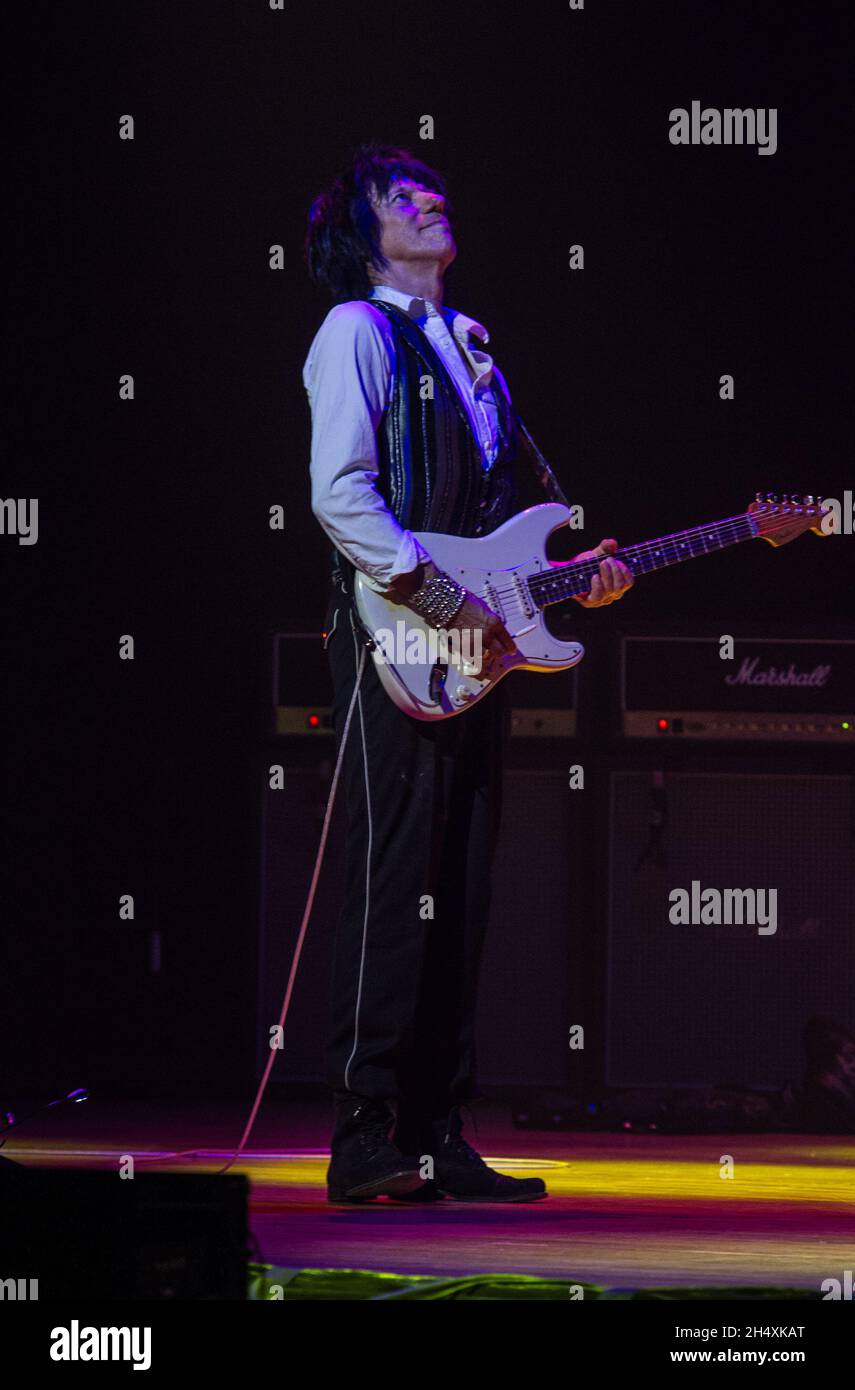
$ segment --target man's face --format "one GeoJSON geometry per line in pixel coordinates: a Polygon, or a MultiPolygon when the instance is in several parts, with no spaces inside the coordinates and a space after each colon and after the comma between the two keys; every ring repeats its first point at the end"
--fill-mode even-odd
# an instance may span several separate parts
{"type": "Polygon", "coordinates": [[[424,261],[438,264],[442,271],[455,259],[456,249],[448,220],[444,215],[445,200],[441,195],[406,177],[394,180],[382,200],[374,197],[372,204],[381,226],[380,250],[389,263],[424,261]]]}

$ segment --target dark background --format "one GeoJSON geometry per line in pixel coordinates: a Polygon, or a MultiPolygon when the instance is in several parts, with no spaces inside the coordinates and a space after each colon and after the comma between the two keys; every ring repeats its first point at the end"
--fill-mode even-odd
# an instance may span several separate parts
{"type": "MultiPolygon", "coordinates": [[[[364,137],[405,144],[449,177],[459,258],[448,279],[447,301],[486,323],[518,408],[588,522],[580,544],[640,540],[741,510],[758,488],[841,496],[851,484],[851,20],[846,2],[589,3],[583,12],[538,0],[519,6],[377,3],[341,6],[149,0],[146,5],[29,6],[12,60],[10,192],[15,226],[6,368],[9,408],[2,495],[40,498],[40,540],[30,548],[3,536],[6,816],[1,1105],[75,1085],[242,1090],[253,1076],[260,750],[269,726],[270,632],[319,628],[326,598],[327,544],[308,507],[308,414],[301,365],[327,307],[306,276],[300,253],[308,202],[364,137]],[[710,106],[778,107],[778,149],[671,146],[667,113],[696,99],[710,106]],[[135,892],[136,922],[117,921],[117,895],[135,892]],[[134,373],[136,400],[118,401],[118,376],[134,373]],[[568,271],[568,246],[585,245],[585,272],[568,271]],[[118,638],[133,633],[137,659],[118,661],[118,638]],[[268,529],[268,508],[285,506],[285,533],[268,529]],[[285,246],[285,271],[267,268],[271,243],[285,246]],[[735,401],[719,400],[718,377],[735,375],[735,401]],[[421,115],[435,117],[435,141],[418,140],[421,115]],[[136,121],[133,143],[117,138],[123,113],[136,121]],[[153,933],[159,933],[162,970],[150,972],[153,933]]],[[[576,615],[582,641],[649,619],[755,631],[783,622],[813,634],[852,617],[852,537],[806,538],[781,551],[751,545],[642,582],[619,609],[576,615]]]]}

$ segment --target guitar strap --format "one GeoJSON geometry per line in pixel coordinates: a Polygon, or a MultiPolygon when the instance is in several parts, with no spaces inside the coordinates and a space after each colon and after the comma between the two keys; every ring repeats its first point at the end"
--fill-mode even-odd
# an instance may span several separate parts
{"type": "Polygon", "coordinates": [[[521,434],[523,446],[528,460],[539,482],[550,501],[560,503],[569,508],[570,504],[559,483],[554,471],[536,444],[518,413],[514,410],[514,417],[521,434]]]}

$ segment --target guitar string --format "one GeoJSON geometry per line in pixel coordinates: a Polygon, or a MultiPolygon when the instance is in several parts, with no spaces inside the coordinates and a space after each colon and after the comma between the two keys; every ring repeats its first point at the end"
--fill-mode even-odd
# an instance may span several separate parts
{"type": "MultiPolygon", "coordinates": [[[[620,548],[615,558],[628,558],[631,563],[637,561],[640,573],[646,572],[647,562],[654,558],[665,561],[660,567],[667,567],[668,563],[696,557],[709,552],[709,541],[716,550],[752,538],[757,533],[747,514],[690,529],[651,541],[620,548]]],[[[600,560],[585,559],[533,575],[527,581],[533,597],[543,591],[547,592],[558,583],[563,588],[566,580],[583,577],[592,578],[599,568],[600,560]]],[[[649,568],[657,569],[655,564],[649,568]]]]}
{"type": "MultiPolygon", "coordinates": [[[[629,558],[631,562],[638,562],[638,573],[646,573],[646,563],[653,557],[664,561],[663,568],[669,564],[710,552],[708,542],[712,542],[715,549],[721,549],[754,537],[759,533],[752,513],[742,513],[715,523],[708,523],[654,540],[620,548],[616,553],[616,558],[629,558]]],[[[568,563],[531,575],[525,583],[533,600],[559,583],[564,590],[567,580],[585,578],[591,580],[599,568],[600,560],[587,559],[568,563]]],[[[515,586],[492,587],[497,598],[509,600],[517,596],[515,586]]],[[[574,596],[572,590],[558,596],[557,601],[574,596]]],[[[797,508],[794,515],[803,515],[802,508],[797,508]]]]}
{"type": "MultiPolygon", "coordinates": [[[[722,542],[715,548],[721,548],[756,534],[746,513],[736,517],[690,529],[651,541],[620,548],[615,558],[628,557],[639,562],[639,572],[644,572],[643,563],[653,555],[660,557],[664,554],[674,560],[694,558],[703,553],[709,553],[707,548],[685,555],[686,537],[722,542]],[[744,531],[747,525],[748,534],[721,535],[727,531],[737,532],[740,528],[744,531]]],[[[557,583],[564,587],[567,580],[584,577],[593,578],[602,560],[585,559],[568,563],[530,576],[527,582],[533,598],[541,590],[547,591],[557,583]]],[[[493,587],[498,598],[508,598],[514,595],[516,589],[507,586],[498,588],[493,587]]],[[[572,597],[570,592],[564,597],[572,597]]]]}

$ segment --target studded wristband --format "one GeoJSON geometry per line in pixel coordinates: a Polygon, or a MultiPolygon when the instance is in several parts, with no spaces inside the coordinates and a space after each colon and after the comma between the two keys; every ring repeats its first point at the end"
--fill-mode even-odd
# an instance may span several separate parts
{"type": "Polygon", "coordinates": [[[409,607],[436,629],[444,629],[454,619],[466,600],[467,590],[445,573],[426,580],[409,600],[409,607]]]}

